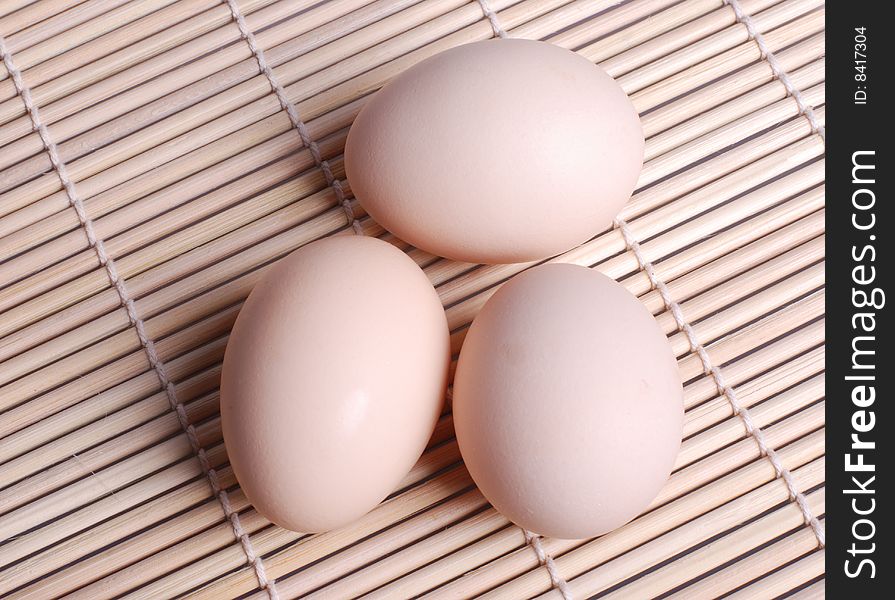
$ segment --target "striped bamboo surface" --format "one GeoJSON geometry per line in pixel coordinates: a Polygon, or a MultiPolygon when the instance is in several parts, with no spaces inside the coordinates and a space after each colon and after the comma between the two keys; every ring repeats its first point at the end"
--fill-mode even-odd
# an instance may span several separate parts
{"type": "Polygon", "coordinates": [[[818,0],[334,0],[0,0],[0,31],[5,69],[0,71],[0,595],[16,598],[349,598],[587,598],[822,597],[824,489],[824,10],[818,0]],[[356,524],[324,534],[304,535],[274,527],[252,508],[233,477],[221,437],[217,390],[223,349],[242,300],[270,265],[294,249],[321,236],[360,233],[382,237],[402,248],[425,269],[446,307],[456,356],[470,320],[498,285],[530,265],[481,266],[451,262],[406,246],[364,215],[345,180],[341,154],[349,125],[370,94],[405,68],[441,50],[504,33],[570,47],[618,79],[640,112],[646,135],[646,162],[636,191],[614,227],[554,260],[592,266],[624,283],[656,315],[679,359],[686,406],[685,437],[674,473],[649,510],[624,527],[594,540],[533,539],[493,510],[473,485],[459,458],[448,406],[427,451],[394,495],[356,524]]]}

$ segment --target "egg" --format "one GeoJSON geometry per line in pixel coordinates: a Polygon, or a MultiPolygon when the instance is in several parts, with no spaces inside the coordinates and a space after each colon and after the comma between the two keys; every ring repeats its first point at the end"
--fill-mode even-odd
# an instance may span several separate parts
{"type": "Polygon", "coordinates": [[[345,168],[353,192],[367,213],[393,234],[430,253],[460,261],[480,263],[508,263],[541,259],[566,251],[605,229],[633,192],[642,165],[644,141],[638,114],[623,90],[609,75],[584,57],[548,43],[519,39],[498,39],[458,46],[429,58],[403,72],[379,90],[360,111],[349,132],[345,149],[345,168]]]}
{"type": "Polygon", "coordinates": [[[278,262],[256,285],[242,307],[226,347],[220,393],[222,428],[229,459],[242,490],[258,511],[275,524],[294,531],[320,532],[338,528],[358,519],[393,491],[420,457],[440,415],[450,360],[449,334],[444,310],[430,281],[412,259],[392,245],[370,237],[337,236],[310,243],[278,262]]]}
{"type": "Polygon", "coordinates": [[[579,539],[604,534],[629,521],[648,506],[670,475],[681,441],[683,421],[682,387],[674,353],[651,313],[621,285],[596,271],[576,265],[546,264],[522,273],[504,285],[487,302],[472,323],[461,350],[453,387],[453,415],[460,452],[474,481],[493,506],[519,526],[537,533],[558,538],[579,539]]]}

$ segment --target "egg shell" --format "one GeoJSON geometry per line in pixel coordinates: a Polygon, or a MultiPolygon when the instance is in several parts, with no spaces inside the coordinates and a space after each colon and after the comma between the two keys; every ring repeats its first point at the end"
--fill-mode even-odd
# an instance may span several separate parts
{"type": "Polygon", "coordinates": [[[350,129],[345,148],[345,167],[353,192],[369,215],[393,234],[430,253],[466,262],[505,263],[533,260],[561,253],[583,242],[608,226],[633,191],[642,166],[644,141],[638,114],[623,90],[606,72],[578,54],[547,43],[520,39],[498,39],[459,46],[426,59],[395,77],[363,107],[350,129]]]}
{"type": "Polygon", "coordinates": [[[579,539],[603,534],[624,524],[646,508],[668,478],[680,446],[683,422],[683,392],[676,361],[664,334],[649,311],[621,285],[596,271],[576,265],[548,264],[531,269],[508,282],[490,298],[472,324],[461,350],[453,387],[453,414],[459,448],[470,474],[486,498],[511,521],[534,532],[558,538],[579,539]]]}
{"type": "Polygon", "coordinates": [[[319,532],[334,529],[358,519],[391,493],[421,456],[440,414],[450,360],[449,332],[442,305],[428,278],[408,256],[387,242],[365,237],[337,236],[310,243],[277,263],[256,285],[240,311],[225,351],[221,387],[222,428],[229,458],[242,489],[257,510],[275,524],[298,532],[319,532]]]}

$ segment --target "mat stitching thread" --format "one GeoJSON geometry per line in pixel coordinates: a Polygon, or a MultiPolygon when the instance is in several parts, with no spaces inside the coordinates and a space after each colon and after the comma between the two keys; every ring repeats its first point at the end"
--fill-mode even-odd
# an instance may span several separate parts
{"type": "Polygon", "coordinates": [[[787,92],[795,101],[799,109],[800,114],[804,115],[809,122],[813,132],[817,133],[825,143],[825,128],[820,123],[815,114],[812,106],[805,101],[800,92],[794,85],[785,71],[757,28],[752,18],[742,8],[738,0],[723,0],[734,12],[737,21],[745,26],[749,35],[755,42],[759,49],[762,56],[769,64],[775,77],[782,83],[787,92]]]}
{"type": "Polygon", "coordinates": [[[197,458],[211,486],[213,492],[220,502],[225,515],[230,522],[236,538],[241,544],[249,562],[254,568],[262,588],[266,588],[273,600],[277,600],[277,594],[266,577],[264,568],[240,522],[238,515],[232,508],[226,491],[221,488],[216,471],[211,467],[204,449],[200,445],[194,426],[190,423],[183,404],[177,400],[173,383],[169,379],[164,365],[157,353],[154,343],[147,334],[143,320],[139,317],[134,302],[128,293],[124,279],[119,276],[113,258],[106,252],[103,242],[96,234],[93,222],[87,214],[83,203],[79,196],[46,126],[41,120],[39,110],[20,71],[15,65],[4,38],[0,35],[0,53],[4,64],[12,79],[17,92],[22,99],[31,121],[33,129],[37,132],[83,229],[89,245],[94,251],[101,266],[105,268],[107,277],[119,296],[120,304],[124,307],[130,323],[135,329],[139,340],[147,356],[150,365],[156,374],[197,458]]]}
{"type": "Polygon", "coordinates": [[[525,529],[522,529],[527,544],[531,546],[535,553],[540,564],[545,567],[550,577],[552,585],[559,591],[564,600],[574,600],[568,584],[561,576],[553,558],[544,550],[541,542],[542,536],[525,529]]]}
{"type": "Polygon", "coordinates": [[[508,38],[508,35],[499,22],[497,15],[491,7],[488,0],[477,0],[484,15],[488,20],[495,35],[504,39],[508,38]]]}
{"type": "MultiPolygon", "coordinates": [[[[564,600],[574,600],[568,584],[560,574],[553,558],[545,551],[541,542],[542,536],[521,527],[526,542],[532,549],[537,557],[538,563],[546,569],[550,578],[553,587],[559,591],[564,600]]],[[[495,35],[503,39],[507,39],[508,35],[501,25],[497,16],[487,0],[477,0],[484,17],[487,18],[495,35]]]]}
{"type": "Polygon", "coordinates": [[[778,478],[782,479],[786,485],[790,500],[795,502],[802,513],[806,525],[811,527],[821,547],[825,547],[825,533],[817,518],[813,515],[805,497],[798,489],[790,471],[786,469],[778,455],[766,442],[763,431],[754,422],[748,409],[740,404],[737,395],[731,386],[727,384],[719,368],[713,365],[706,349],[699,341],[694,330],[684,317],[680,304],[673,299],[667,286],[658,276],[651,262],[646,259],[641,250],[640,244],[630,230],[626,220],[617,217],[613,223],[621,233],[626,244],[633,253],[640,267],[646,274],[651,284],[659,293],[665,305],[671,313],[679,330],[686,335],[691,351],[697,354],[702,364],[705,374],[711,376],[720,394],[726,397],[734,413],[741,419],[748,434],[754,438],[761,454],[769,459],[778,478]]]}
{"type": "Polygon", "coordinates": [[[316,165],[322,171],[328,185],[334,190],[337,201],[344,211],[349,223],[357,235],[364,235],[362,225],[356,217],[350,201],[345,194],[341,181],[335,177],[328,161],[323,158],[317,142],[312,139],[308,127],[299,117],[296,107],[288,98],[284,87],[280,84],[267,60],[263,51],[247,23],[238,6],[236,0],[224,0],[230,9],[231,15],[239,30],[241,36],[246,42],[253,54],[261,72],[265,76],[281,107],[286,113],[297,132],[303,145],[309,150],[316,165]]]}

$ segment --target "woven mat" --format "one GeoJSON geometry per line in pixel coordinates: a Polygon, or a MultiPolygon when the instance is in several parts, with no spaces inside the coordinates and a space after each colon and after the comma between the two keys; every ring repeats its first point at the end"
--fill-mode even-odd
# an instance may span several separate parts
{"type": "Polygon", "coordinates": [[[0,594],[16,598],[285,598],[300,597],[454,598],[719,597],[822,597],[824,489],[824,76],[823,7],[816,0],[487,0],[85,0],[1,0],[0,29],[5,70],[0,70],[0,594]],[[590,541],[529,537],[486,504],[460,462],[448,405],[427,451],[394,495],[364,518],[344,529],[310,537],[273,526],[252,508],[236,483],[221,438],[217,388],[227,335],[244,297],[272,263],[310,240],[333,234],[379,236],[406,250],[428,273],[447,310],[456,354],[470,320],[499,284],[530,265],[481,266],[451,262],[408,247],[365,216],[343,176],[342,149],[350,123],[371,93],[400,71],[437,51],[501,34],[550,41],[597,62],[620,82],[641,113],[647,139],[645,164],[638,188],[614,227],[554,260],[592,266],[622,282],[656,315],[679,359],[687,407],[685,437],[673,476],[648,511],[615,532],[590,541]]]}

